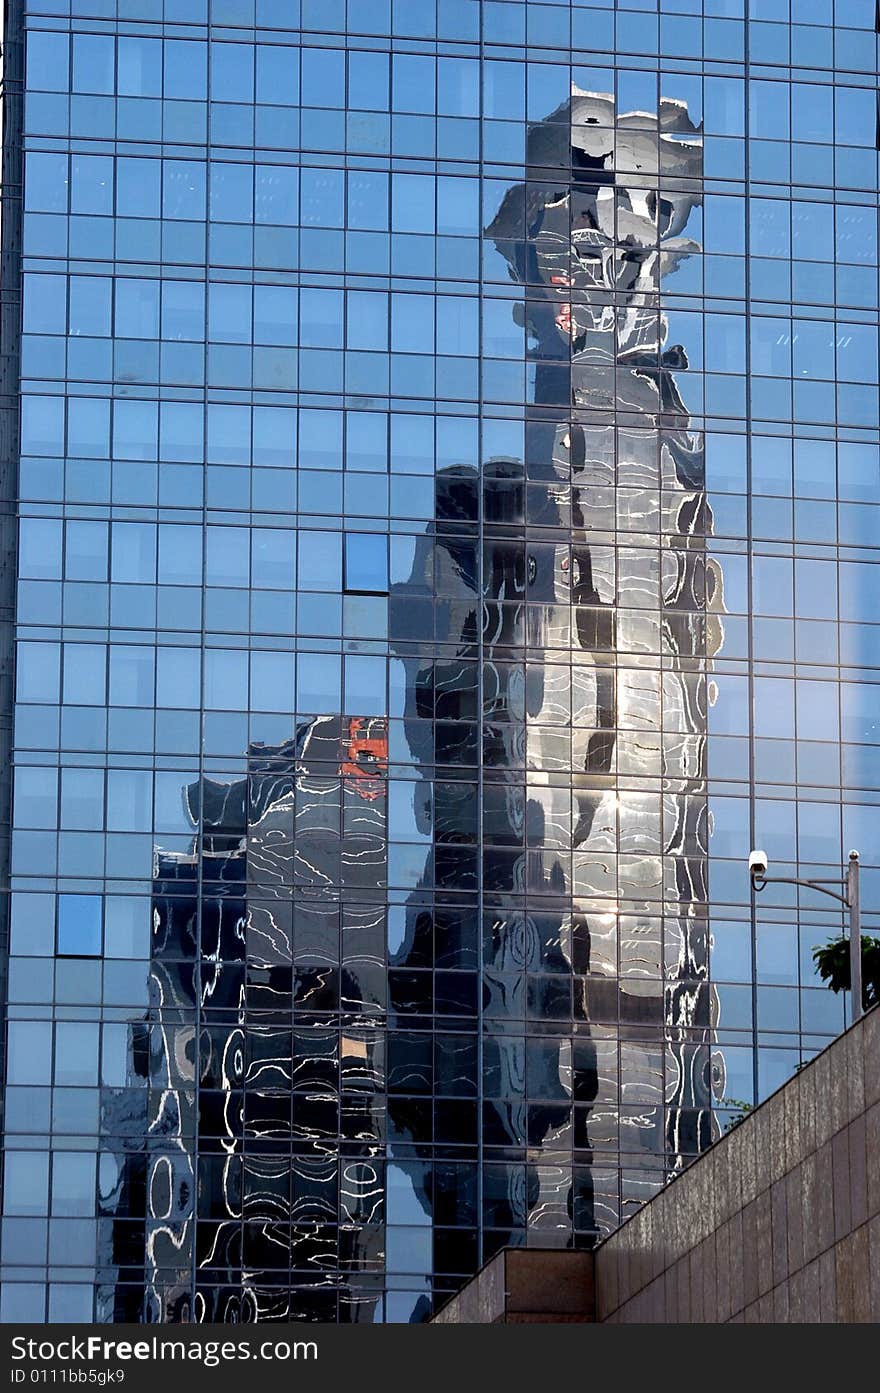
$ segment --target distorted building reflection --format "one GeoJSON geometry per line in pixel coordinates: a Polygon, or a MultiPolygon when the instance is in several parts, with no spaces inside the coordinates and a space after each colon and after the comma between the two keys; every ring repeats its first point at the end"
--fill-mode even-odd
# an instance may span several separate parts
{"type": "Polygon", "coordinates": [[[105,1281],[115,1278],[105,1318],[141,1320],[161,1321],[371,1320],[381,1300],[383,1186],[384,984],[387,728],[384,720],[336,716],[302,723],[295,740],[278,747],[251,746],[248,777],[223,783],[206,777],[181,791],[195,835],[191,854],[158,852],[152,906],[151,1004],[146,1019],[130,1026],[130,1089],[119,1090],[104,1122],[105,1168],[114,1180],[106,1189],[104,1232],[105,1281]],[[145,1223],[127,1219],[145,1205],[145,1223]]]}
{"type": "MultiPolygon", "coordinates": [[[[402,628],[412,594],[426,589],[449,598],[438,612],[435,657],[406,659],[408,736],[416,760],[442,769],[446,728],[427,724],[451,716],[469,722],[477,745],[483,981],[482,1036],[483,1257],[507,1242],[589,1243],[615,1224],[712,1138],[711,1103],[723,1086],[723,1062],[711,1052],[714,996],[708,983],[706,735],[706,675],[721,629],[707,614],[707,596],[718,600],[720,573],[705,560],[711,518],[705,498],[702,434],[693,428],[675,373],[688,368],[687,345],[669,344],[659,290],[682,258],[700,249],[683,231],[701,196],[701,138],[682,104],[663,101],[658,115],[616,114],[611,97],[575,92],[571,101],[529,132],[527,183],[510,188],[488,232],[526,296],[511,312],[527,333],[532,405],[526,411],[525,459],[486,458],[481,469],[448,469],[437,479],[436,526],[397,597],[402,628]]],[[[463,799],[460,825],[434,828],[434,856],[445,842],[475,840],[472,807],[463,799]]],[[[407,948],[419,962],[424,910],[410,909],[407,948]]]]}
{"type": "Polygon", "coordinates": [[[337,713],[301,723],[288,743],[249,747],[247,777],[192,782],[183,794],[194,836],[191,852],[156,853],[149,1017],[131,1026],[131,1082],[107,1120],[106,1265],[117,1273],[112,1318],[136,1318],[144,1291],[149,1320],[415,1320],[505,1243],[591,1247],[713,1139],[711,1104],[724,1092],[724,1061],[712,1045],[718,1007],[708,978],[706,725],[708,672],[720,643],[721,574],[708,557],[703,438],[687,407],[688,344],[670,343],[661,290],[682,259],[700,250],[686,230],[702,191],[701,137],[681,102],[662,101],[658,114],[616,113],[611,97],[580,92],[529,132],[527,181],[509,187],[485,235],[522,291],[509,313],[525,334],[529,383],[524,456],[490,451],[437,473],[434,517],[387,595],[390,650],[403,677],[387,717],[337,713]],[[124,1219],[134,1189],[145,1194],[145,1224],[124,1219]]]}

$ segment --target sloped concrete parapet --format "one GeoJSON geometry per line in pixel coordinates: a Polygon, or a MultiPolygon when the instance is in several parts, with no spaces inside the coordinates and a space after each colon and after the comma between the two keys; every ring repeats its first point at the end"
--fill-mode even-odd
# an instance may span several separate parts
{"type": "Polygon", "coordinates": [[[880,1321],[880,1009],[876,1007],[806,1066],[592,1253],[514,1249],[499,1252],[434,1318],[438,1323],[608,1322],[615,1323],[835,1323],[880,1321]]]}
{"type": "Polygon", "coordinates": [[[597,1320],[617,1322],[872,1322],[880,1320],[880,1010],[874,1009],[858,1022],[687,1170],[657,1198],[596,1250],[597,1320]]]}

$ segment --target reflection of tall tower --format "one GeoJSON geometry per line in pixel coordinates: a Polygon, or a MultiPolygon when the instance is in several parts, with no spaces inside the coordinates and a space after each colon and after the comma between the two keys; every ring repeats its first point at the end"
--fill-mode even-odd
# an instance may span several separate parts
{"type": "MultiPolygon", "coordinates": [[[[529,337],[533,382],[526,408],[525,459],[485,459],[479,479],[472,468],[448,469],[438,479],[434,536],[416,556],[412,577],[392,600],[402,608],[426,579],[448,599],[448,623],[432,658],[407,658],[409,747],[424,766],[441,766],[440,715],[478,725],[483,989],[481,1183],[486,1257],[501,1241],[590,1242],[711,1139],[711,1017],[706,918],[706,669],[718,640],[708,623],[707,596],[720,579],[706,565],[705,536],[711,524],[703,489],[703,439],[693,428],[674,372],[688,369],[686,345],[667,346],[661,283],[697,245],[681,234],[701,194],[701,142],[684,106],[663,100],[658,114],[616,114],[612,97],[575,92],[571,101],[529,132],[527,182],[509,189],[488,232],[526,297],[512,312],[529,337]],[[437,748],[429,748],[427,717],[435,718],[437,748]]],[[[405,943],[417,956],[423,910],[412,908],[405,943]]],[[[462,801],[461,841],[472,829],[471,805],[462,801]]]]}
{"type": "MultiPolygon", "coordinates": [[[[687,346],[669,345],[661,289],[681,258],[700,249],[682,234],[701,193],[701,141],[684,105],[663,99],[656,114],[615,112],[613,98],[574,90],[571,101],[529,134],[530,180],[509,193],[488,232],[525,288],[524,325],[534,344],[535,379],[525,473],[570,488],[571,528],[570,580],[572,684],[572,888],[589,923],[597,910],[618,923],[621,1204],[642,1193],[634,1159],[648,1143],[663,1170],[708,1143],[711,1135],[706,861],[706,665],[718,641],[707,629],[707,595],[718,578],[706,567],[705,536],[711,524],[704,494],[703,441],[692,425],[674,373],[688,368],[687,346]],[[540,166],[555,164],[570,134],[572,183],[562,190],[540,166]]],[[[537,723],[554,698],[548,691],[527,712],[537,723]]],[[[527,759],[527,798],[530,772],[547,761],[527,759]]],[[[585,1015],[593,1019],[588,978],[585,1015]]]]}
{"type": "MultiPolygon", "coordinates": [[[[374,1320],[383,1288],[389,1319],[418,1319],[503,1243],[590,1246],[711,1139],[713,993],[708,981],[706,854],[706,683],[719,638],[708,616],[721,579],[707,563],[702,440],[686,408],[687,345],[668,345],[662,281],[696,246],[683,233],[701,190],[700,138],[681,104],[617,117],[610,97],[579,93],[530,133],[528,180],[508,190],[487,233],[524,294],[511,315],[529,337],[524,456],[492,449],[436,474],[434,518],[388,595],[388,642],[403,684],[392,688],[389,718],[335,714],[304,721],[291,742],[249,748],[247,777],[193,782],[183,796],[195,834],[190,852],[159,854],[153,897],[152,1002],[146,1019],[131,1026],[131,1089],[120,1091],[118,1117],[134,1106],[147,1146],[135,1156],[117,1142],[117,1192],[143,1190],[141,1281],[151,1319],[374,1320]]],[[[108,1254],[123,1282],[125,1222],[108,1220],[108,1254]]]]}

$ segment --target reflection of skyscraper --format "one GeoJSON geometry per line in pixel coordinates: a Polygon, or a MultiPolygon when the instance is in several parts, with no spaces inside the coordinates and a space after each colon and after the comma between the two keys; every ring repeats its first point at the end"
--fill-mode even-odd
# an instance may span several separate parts
{"type": "MultiPolygon", "coordinates": [[[[667,347],[660,282],[696,246],[681,234],[701,194],[701,141],[683,106],[664,101],[659,117],[616,116],[612,98],[577,93],[528,135],[529,179],[509,191],[488,231],[526,295],[511,311],[530,339],[535,382],[526,414],[526,460],[486,460],[481,471],[451,469],[438,479],[436,528],[396,601],[402,608],[434,559],[434,583],[455,616],[431,660],[407,659],[409,743],[420,763],[442,765],[443,751],[426,747],[424,717],[469,716],[477,726],[482,853],[479,876],[484,974],[482,1035],[484,1255],[504,1241],[589,1242],[712,1137],[706,898],[705,667],[716,642],[707,630],[706,589],[719,579],[706,565],[703,451],[672,373],[688,366],[686,346],[667,347]],[[571,164],[570,182],[550,171],[571,164]]],[[[421,908],[411,909],[408,943],[416,955],[421,908]]],[[[464,799],[459,833],[463,841],[473,825],[470,799],[464,799]]]]}
{"type": "Polygon", "coordinates": [[[380,1286],[405,1280],[410,1318],[430,1310],[430,1284],[412,1290],[417,1270],[452,1284],[505,1241],[589,1245],[711,1138],[711,995],[707,980],[705,852],[705,680],[716,639],[707,626],[706,587],[718,581],[706,564],[702,449],[673,372],[688,369],[686,346],[667,346],[659,283],[693,247],[680,233],[700,195],[700,142],[683,108],[664,103],[658,124],[636,114],[616,121],[610,99],[580,94],[530,133],[530,179],[508,191],[488,232],[526,296],[511,312],[529,334],[535,381],[526,413],[526,459],[496,456],[437,475],[434,521],[390,595],[389,631],[404,674],[400,750],[416,777],[386,784],[395,741],[385,717],[327,716],[304,724],[285,746],[250,746],[246,779],[195,781],[183,795],[194,837],[191,852],[159,853],[153,895],[152,1008],[131,1030],[131,1082],[109,1109],[107,1146],[117,1159],[110,1199],[143,1188],[146,1222],[106,1219],[107,1261],[117,1264],[116,1317],[138,1304],[138,1260],[150,1319],[375,1319],[380,1286]],[[659,148],[659,171],[615,183],[603,164],[615,138],[618,167],[659,148]],[[546,182],[547,142],[571,138],[573,178],[546,182]],[[146,1150],[127,1156],[114,1134],[133,1102],[146,1150]],[[436,597],[433,631],[424,632],[420,596],[436,597]]]}

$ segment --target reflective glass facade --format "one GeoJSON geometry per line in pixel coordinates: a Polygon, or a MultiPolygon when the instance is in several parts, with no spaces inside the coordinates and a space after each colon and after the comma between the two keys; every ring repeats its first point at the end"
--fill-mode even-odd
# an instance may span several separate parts
{"type": "Polygon", "coordinates": [[[13,813],[9,861],[2,1319],[420,1321],[502,1245],[592,1246],[843,1027],[846,1007],[815,978],[811,949],[840,931],[840,916],[791,886],[751,896],[744,858],[756,843],[788,874],[835,875],[849,845],[862,851],[866,933],[880,895],[880,627],[875,626],[879,494],[877,44],[872,0],[622,0],[209,0],[15,0],[7,9],[7,72],[26,29],[23,111],[9,98],[5,126],[3,486],[20,523],[4,625],[16,619],[13,813]],[[16,160],[24,150],[23,210],[17,214],[16,160]]]}

